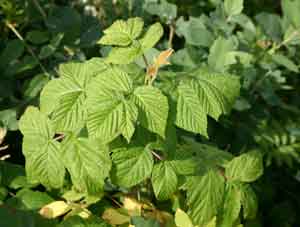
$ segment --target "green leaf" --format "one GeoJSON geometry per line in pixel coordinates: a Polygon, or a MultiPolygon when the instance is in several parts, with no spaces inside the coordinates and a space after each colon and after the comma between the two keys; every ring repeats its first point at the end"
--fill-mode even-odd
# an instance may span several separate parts
{"type": "Polygon", "coordinates": [[[3,69],[4,69],[15,60],[20,57],[21,57],[24,52],[24,44],[21,40],[17,39],[13,39],[15,40],[10,40],[7,44],[4,50],[1,52],[0,57],[0,68],[3,69]]]}
{"type": "Polygon", "coordinates": [[[275,54],[271,56],[273,57],[272,58],[276,63],[285,67],[291,71],[296,72],[296,73],[299,72],[298,66],[291,60],[285,56],[280,54],[275,54]]]}
{"type": "Polygon", "coordinates": [[[169,2],[165,0],[161,0],[160,3],[156,3],[158,2],[154,0],[155,1],[146,1],[146,4],[144,5],[145,11],[146,11],[150,14],[159,16],[161,20],[166,22],[167,24],[171,23],[171,21],[177,17],[177,7],[175,4],[169,3],[169,2]]]}
{"type": "Polygon", "coordinates": [[[106,62],[116,64],[128,64],[136,60],[140,57],[147,51],[153,47],[154,47],[157,42],[159,41],[163,34],[163,29],[160,23],[156,23],[151,26],[150,27],[146,33],[142,38],[138,40],[134,40],[129,46],[123,47],[117,47],[113,48],[106,59],[106,62]]]}
{"type": "Polygon", "coordinates": [[[160,223],[155,219],[146,219],[142,217],[138,216],[134,217],[132,217],[131,221],[132,225],[134,225],[136,227],[160,227],[160,223]]]}
{"type": "Polygon", "coordinates": [[[167,161],[165,161],[154,165],[154,166],[151,179],[153,188],[155,195],[158,200],[166,200],[170,198],[172,194],[176,191],[177,187],[177,176],[175,172],[171,163],[167,161]]]}
{"type": "Polygon", "coordinates": [[[241,200],[243,208],[243,215],[245,219],[254,219],[256,216],[258,208],[258,204],[257,197],[250,185],[242,185],[240,186],[241,194],[241,200]]]}
{"type": "Polygon", "coordinates": [[[297,28],[299,28],[300,26],[300,17],[299,13],[300,7],[300,1],[298,0],[283,0],[282,3],[282,9],[285,17],[287,17],[290,22],[297,28]]]}
{"type": "Polygon", "coordinates": [[[178,95],[176,126],[177,126],[189,131],[207,136],[207,114],[216,120],[217,120],[221,114],[228,114],[236,98],[239,94],[240,86],[239,79],[234,76],[223,74],[211,74],[200,70],[194,73],[197,77],[190,79],[181,81],[178,87],[178,95]]]}
{"type": "Polygon", "coordinates": [[[191,221],[189,217],[185,212],[180,209],[177,209],[177,210],[175,214],[175,222],[177,227],[194,227],[194,226],[191,221]]]}
{"type": "Polygon", "coordinates": [[[67,169],[70,173],[73,184],[76,189],[81,192],[87,192],[90,194],[95,194],[103,191],[104,179],[109,176],[109,172],[111,168],[111,161],[108,152],[101,147],[97,141],[85,138],[76,138],[75,136],[71,136],[66,138],[63,142],[62,147],[63,155],[63,159],[67,169]]]}
{"type": "Polygon", "coordinates": [[[31,30],[33,31],[29,31],[26,35],[26,39],[32,43],[37,45],[42,44],[48,41],[49,39],[49,34],[47,32],[36,30],[31,30]]]}
{"type": "Polygon", "coordinates": [[[88,110],[87,127],[89,132],[92,137],[99,138],[105,142],[109,142],[119,135],[122,134],[129,142],[135,130],[135,123],[137,119],[138,113],[137,107],[130,99],[126,98],[132,91],[132,79],[123,71],[116,67],[111,67],[102,73],[98,74],[91,82],[87,89],[87,104],[88,110]]]}
{"type": "Polygon", "coordinates": [[[23,189],[19,191],[18,191],[16,195],[16,197],[21,203],[22,201],[22,207],[20,207],[20,208],[28,210],[36,210],[41,208],[45,205],[54,201],[54,199],[49,196],[46,192],[33,191],[29,189],[23,189]]]}
{"type": "Polygon", "coordinates": [[[233,181],[250,182],[254,181],[260,177],[263,173],[263,167],[262,156],[260,152],[258,151],[253,151],[241,155],[235,158],[226,165],[225,174],[229,181],[233,181]]]}
{"type": "Polygon", "coordinates": [[[188,21],[184,21],[183,17],[180,17],[176,22],[176,28],[177,26],[176,33],[180,36],[184,36],[186,43],[193,45],[199,46],[210,47],[213,41],[213,34],[208,30],[207,29],[203,22],[201,18],[191,17],[190,17],[188,21]]]}
{"type": "Polygon", "coordinates": [[[130,46],[126,47],[116,47],[111,50],[106,60],[107,63],[118,64],[123,65],[128,64],[134,61],[140,57],[143,53],[143,50],[141,45],[139,41],[133,41],[133,42],[130,46]]]}
{"type": "Polygon", "coordinates": [[[219,37],[218,39],[214,41],[213,45],[210,48],[210,52],[208,58],[208,65],[213,69],[219,72],[225,72],[227,69],[229,65],[236,63],[235,55],[230,54],[231,52],[235,50],[235,45],[232,39],[226,39],[222,37],[219,37]]]}
{"type": "Polygon", "coordinates": [[[25,170],[22,166],[3,161],[1,161],[0,164],[0,185],[10,187],[8,188],[17,189],[22,188],[28,185],[25,174],[25,170]]]}
{"type": "Polygon", "coordinates": [[[112,157],[113,163],[113,169],[112,175],[113,179],[118,185],[126,187],[131,187],[140,183],[151,175],[152,170],[154,162],[151,152],[141,147],[135,147],[124,151],[124,150],[117,152],[113,153],[112,157]]]}
{"type": "Polygon", "coordinates": [[[88,62],[84,63],[69,63],[61,65],[59,69],[60,78],[51,80],[44,88],[41,93],[40,101],[41,111],[47,114],[51,114],[51,118],[55,125],[55,130],[61,132],[78,130],[84,126],[87,116],[86,110],[84,106],[86,98],[86,88],[91,78],[96,74],[106,69],[104,64],[102,61],[102,67],[99,67],[100,63],[98,64],[98,68],[94,67],[91,67],[92,62],[88,62]]]}
{"type": "Polygon", "coordinates": [[[165,128],[166,128],[169,109],[167,97],[163,95],[161,91],[157,88],[150,86],[141,86],[136,88],[134,92],[134,100],[139,109],[139,118],[142,126],[159,135],[165,139],[165,128]]]}
{"type": "Polygon", "coordinates": [[[110,225],[106,223],[101,219],[96,217],[91,217],[86,219],[82,218],[79,216],[73,216],[66,219],[59,224],[58,227],[109,227],[110,225]]]}
{"type": "Polygon", "coordinates": [[[203,225],[207,224],[212,220],[214,216],[216,216],[221,206],[223,201],[224,191],[224,178],[219,174],[212,170],[205,173],[205,175],[201,176],[197,176],[189,177],[187,182],[185,186],[187,190],[187,204],[189,208],[188,210],[188,214],[196,225],[203,225]]]}
{"type": "Polygon", "coordinates": [[[243,9],[243,2],[245,1],[241,0],[225,0],[224,4],[224,8],[227,15],[230,16],[237,15],[241,13],[243,9]]]}
{"type": "Polygon", "coordinates": [[[26,162],[26,171],[29,182],[39,182],[48,187],[58,188],[62,187],[64,179],[65,173],[65,169],[62,160],[62,156],[60,148],[60,143],[53,139],[54,135],[53,125],[51,121],[47,118],[45,114],[41,113],[37,108],[33,107],[28,107],[23,115],[20,120],[19,126],[21,131],[24,136],[23,143],[23,152],[25,156],[26,162]]]}
{"type": "Polygon", "coordinates": [[[118,20],[113,23],[110,27],[105,30],[104,31],[104,36],[100,39],[99,44],[108,45],[127,46],[133,42],[141,33],[143,28],[144,23],[142,19],[140,18],[131,18],[126,21],[122,20],[118,20]]]}
{"type": "Polygon", "coordinates": [[[225,198],[223,210],[222,221],[221,226],[225,227],[232,226],[236,221],[238,219],[241,208],[241,193],[236,185],[232,184],[228,184],[227,187],[227,189],[225,193],[225,198]]]}
{"type": "Polygon", "coordinates": [[[160,40],[163,35],[163,28],[161,24],[157,22],[156,24],[151,25],[143,37],[139,40],[141,44],[143,52],[145,52],[155,46],[159,40],[160,40]]]}

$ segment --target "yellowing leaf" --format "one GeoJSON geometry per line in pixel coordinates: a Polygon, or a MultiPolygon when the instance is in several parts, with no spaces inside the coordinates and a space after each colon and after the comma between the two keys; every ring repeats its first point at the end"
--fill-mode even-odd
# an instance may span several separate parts
{"type": "Polygon", "coordinates": [[[124,207],[128,212],[130,216],[139,216],[141,215],[142,205],[142,204],[138,202],[138,201],[134,199],[129,197],[125,197],[123,203],[124,207]]]}
{"type": "Polygon", "coordinates": [[[51,219],[54,218],[61,216],[65,214],[69,211],[71,210],[71,206],[66,203],[67,202],[61,201],[55,201],[41,208],[39,212],[43,217],[51,219]]]}
{"type": "Polygon", "coordinates": [[[168,60],[171,55],[173,54],[174,50],[171,48],[170,48],[166,50],[161,52],[155,60],[155,64],[159,67],[160,67],[164,65],[168,65],[171,63],[168,60]]]}
{"type": "Polygon", "coordinates": [[[102,218],[110,224],[113,225],[120,225],[131,222],[130,221],[130,217],[126,215],[122,214],[117,210],[112,208],[109,208],[105,210],[102,215],[102,218]]]}

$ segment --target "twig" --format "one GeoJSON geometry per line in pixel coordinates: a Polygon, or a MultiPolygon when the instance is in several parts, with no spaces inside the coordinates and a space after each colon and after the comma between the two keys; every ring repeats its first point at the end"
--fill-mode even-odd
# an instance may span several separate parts
{"type": "Polygon", "coordinates": [[[26,42],[22,36],[15,28],[12,24],[6,21],[6,23],[5,23],[8,28],[16,35],[18,39],[22,41],[27,49],[31,55],[38,63],[41,69],[45,74],[49,76],[49,74],[45,68],[41,63],[40,61],[31,48],[26,42]]]}
{"type": "Polygon", "coordinates": [[[63,134],[62,134],[57,137],[53,139],[57,141],[62,139],[66,136],[63,134]]]}
{"type": "Polygon", "coordinates": [[[156,157],[158,160],[163,161],[163,158],[158,154],[152,150],[151,151],[152,155],[156,157]]]}
{"type": "Polygon", "coordinates": [[[172,21],[171,24],[169,26],[170,31],[169,32],[169,37],[168,44],[169,48],[172,48],[173,46],[173,40],[175,32],[175,27],[172,21]]]}
{"type": "Polygon", "coordinates": [[[10,154],[7,154],[3,156],[0,158],[1,161],[3,161],[11,157],[10,154]]]}
{"type": "Polygon", "coordinates": [[[149,64],[145,55],[143,54],[142,56],[145,64],[148,69],[149,65],[149,64]]]}
{"type": "Polygon", "coordinates": [[[42,16],[45,22],[47,20],[47,16],[45,12],[37,0],[32,0],[33,3],[38,10],[42,16]]]}
{"type": "Polygon", "coordinates": [[[6,150],[9,146],[7,144],[6,146],[0,147],[0,151],[6,150]]]}

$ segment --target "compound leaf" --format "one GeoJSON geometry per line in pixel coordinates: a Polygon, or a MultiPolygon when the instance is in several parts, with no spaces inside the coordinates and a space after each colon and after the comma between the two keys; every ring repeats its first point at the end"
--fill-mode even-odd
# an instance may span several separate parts
{"type": "Polygon", "coordinates": [[[143,28],[144,23],[142,19],[137,17],[135,18],[131,18],[126,21],[122,20],[118,20],[113,23],[110,27],[105,30],[104,31],[104,36],[100,39],[99,44],[108,45],[127,46],[133,42],[141,33],[143,28]]]}
{"type": "Polygon", "coordinates": [[[222,74],[211,74],[199,71],[195,73],[198,77],[187,80],[183,80],[178,87],[178,94],[179,94],[177,106],[177,112],[176,125],[189,131],[207,136],[207,114],[216,120],[217,120],[221,114],[228,114],[237,96],[239,95],[240,85],[238,78],[234,76],[222,74]]]}

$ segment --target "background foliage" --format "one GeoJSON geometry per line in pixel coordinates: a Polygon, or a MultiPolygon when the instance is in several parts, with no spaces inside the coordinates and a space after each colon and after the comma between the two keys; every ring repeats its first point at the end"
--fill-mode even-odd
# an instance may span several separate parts
{"type": "MultiPolygon", "coordinates": [[[[59,0],[1,0],[0,5],[0,166],[0,226],[129,226],[195,226],[299,226],[299,173],[300,155],[299,87],[300,0],[269,1],[215,0],[81,0],[75,1],[59,0]],[[125,64],[120,72],[109,72],[126,78],[120,82],[118,76],[111,81],[104,76],[95,78],[95,83],[85,84],[89,109],[94,115],[113,105],[99,106],[97,92],[108,88],[127,98],[130,90],[134,89],[134,103],[141,109],[145,109],[146,116],[139,117],[142,127],[137,127],[134,134],[129,123],[121,130],[122,137],[134,143],[125,148],[124,141],[104,127],[99,129],[91,116],[87,127],[89,135],[103,138],[111,143],[110,148],[73,134],[63,139],[65,129],[76,131],[81,128],[80,119],[65,121],[66,113],[57,111],[49,118],[35,107],[40,105],[41,111],[49,115],[57,108],[55,97],[66,91],[81,100],[76,88],[71,86],[73,78],[64,78],[70,71],[72,76],[87,67],[85,78],[94,77],[106,65],[95,58],[106,57],[111,64],[125,64]],[[141,52],[149,63],[164,50],[171,48],[175,50],[170,59],[171,64],[161,69],[151,91],[156,100],[147,100],[146,92],[140,87],[143,83],[146,65],[139,53],[128,56],[116,51],[116,43],[122,49],[143,38],[138,32],[128,39],[114,41],[114,30],[110,36],[106,29],[118,19],[125,19],[142,17],[146,29],[156,23],[156,29],[152,37],[163,35],[155,46],[156,40],[146,40],[141,52]],[[32,157],[44,156],[44,140],[51,140],[46,147],[55,153],[60,146],[67,157],[65,162],[55,157],[38,165],[32,157]],[[207,80],[221,91],[210,99],[197,99],[197,95],[213,92],[207,80]],[[176,135],[170,135],[169,130],[174,131],[165,118],[155,118],[165,112],[176,125],[176,135]],[[175,110],[177,104],[177,117],[165,107],[167,102],[171,110],[175,110]],[[201,107],[206,105],[208,112],[202,113],[201,107]],[[169,125],[166,130],[168,136],[164,138],[165,124],[169,125]],[[142,100],[150,105],[141,107],[142,100]],[[193,83],[185,77],[193,77],[193,83]],[[219,75],[218,80],[210,75],[219,75]],[[161,33],[158,21],[163,27],[161,33]],[[19,121],[26,109],[26,115],[19,121]],[[102,84],[101,89],[94,84],[102,84]],[[65,167],[68,172],[65,178],[65,167]]],[[[128,122],[136,122],[134,109],[128,122]]],[[[65,108],[63,101],[60,110],[65,108]]]]}

